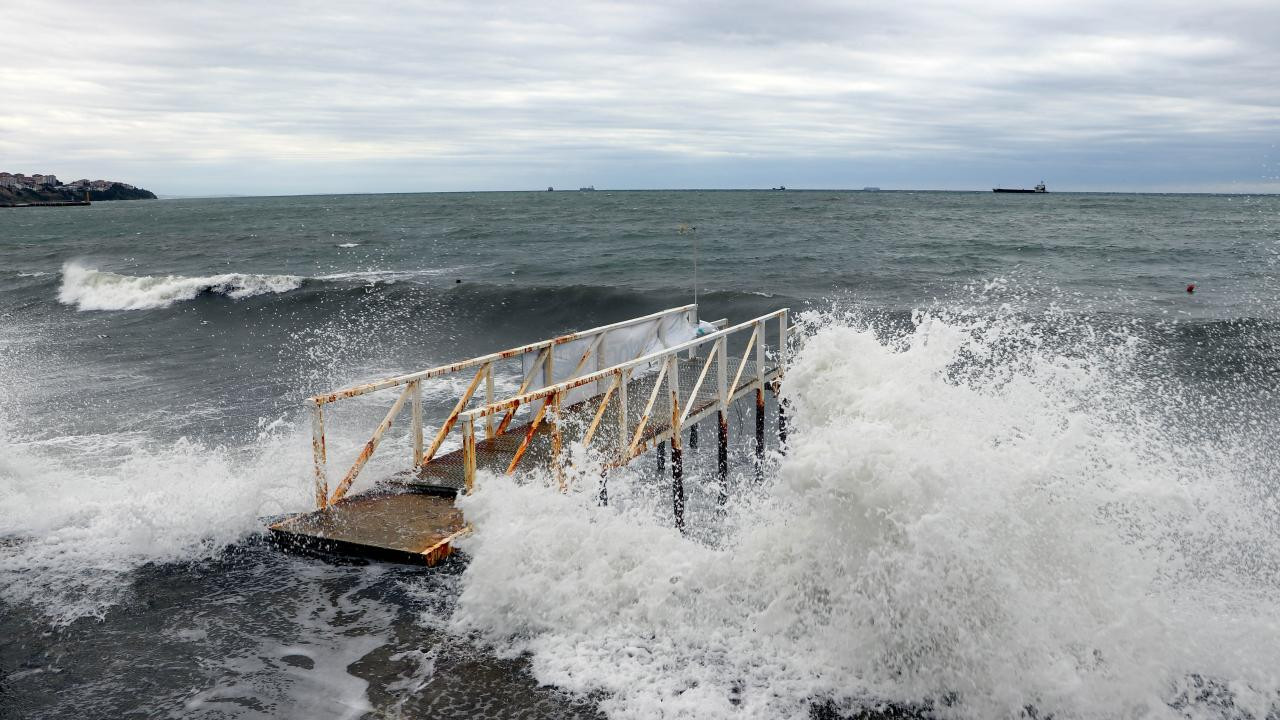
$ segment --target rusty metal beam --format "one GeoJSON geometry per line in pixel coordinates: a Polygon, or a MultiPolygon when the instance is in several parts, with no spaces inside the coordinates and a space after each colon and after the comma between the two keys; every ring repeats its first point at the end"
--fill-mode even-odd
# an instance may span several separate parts
{"type": "Polygon", "coordinates": [[[414,467],[420,466],[423,453],[423,426],[421,380],[415,380],[408,385],[412,400],[412,419],[411,434],[413,442],[413,461],[414,467]]]}
{"type": "Polygon", "coordinates": [[[315,492],[318,508],[323,508],[327,506],[328,490],[326,471],[327,454],[324,430],[323,408],[320,404],[312,403],[312,442],[314,469],[315,492]]]}
{"type": "Polygon", "coordinates": [[[689,402],[685,404],[684,414],[680,416],[679,421],[676,425],[682,424],[687,417],[690,410],[695,402],[701,387],[711,367],[717,356],[714,354],[709,354],[707,359],[702,368],[697,380],[690,393],[689,402]]]}
{"type": "MultiPolygon", "coordinates": [[[[530,425],[507,470],[508,475],[513,475],[516,467],[527,450],[530,443],[544,416],[548,405],[545,402],[539,409],[530,425]]],[[[473,421],[473,417],[468,419],[473,421]]]]}
{"type": "Polygon", "coordinates": [[[650,418],[655,403],[662,389],[662,382],[667,373],[669,365],[665,362],[660,370],[653,389],[639,420],[633,437],[629,447],[630,454],[634,455],[635,449],[641,438],[644,430],[650,418]]]}
{"type": "Polygon", "coordinates": [[[366,443],[355,462],[341,481],[328,501],[328,504],[332,504],[344,496],[359,473],[378,446],[384,433],[391,425],[395,417],[403,406],[409,394],[410,387],[406,386],[372,436],[366,443]]]}
{"type": "Polygon", "coordinates": [[[599,407],[583,438],[582,443],[585,446],[589,444],[607,408],[610,399],[612,395],[621,383],[623,375],[617,375],[604,394],[599,407]]]}
{"type": "MultiPolygon", "coordinates": [[[[539,368],[549,357],[550,349],[543,349],[538,355],[523,379],[521,385],[516,394],[518,396],[525,394],[539,368]]],[[[516,406],[506,413],[497,427],[496,434],[500,435],[504,433],[512,420],[519,406],[516,406]]]]}
{"type": "Polygon", "coordinates": [[[492,371],[492,362],[481,366],[471,381],[466,390],[455,406],[437,434],[428,450],[423,456],[420,465],[424,465],[431,460],[452,429],[460,414],[467,405],[483,377],[492,371]]]}
{"type": "Polygon", "coordinates": [[[476,472],[476,455],[475,422],[474,418],[467,418],[464,427],[463,449],[464,461],[464,480],[465,492],[469,494],[473,492],[476,472]]]}

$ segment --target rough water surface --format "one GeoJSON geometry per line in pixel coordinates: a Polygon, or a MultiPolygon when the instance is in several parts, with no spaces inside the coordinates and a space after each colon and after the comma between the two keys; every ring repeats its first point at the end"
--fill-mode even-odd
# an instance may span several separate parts
{"type": "MultiPolygon", "coordinates": [[[[1280,201],[1276,197],[793,192],[456,193],[450,194],[162,201],[0,215],[0,716],[29,717],[836,717],[881,712],[957,718],[1273,717],[1280,713],[1280,450],[1274,429],[1280,419],[1280,201]],[[464,507],[478,529],[457,558],[436,571],[283,555],[262,542],[264,519],[309,507],[310,441],[302,399],[313,393],[689,302],[696,242],[701,317],[739,320],[789,305],[801,325],[785,387],[791,433],[785,455],[772,438],[762,483],[750,464],[753,419],[745,407],[732,414],[730,504],[716,507],[713,447],[688,454],[689,532],[672,527],[669,488],[646,458],[609,477],[609,506],[597,505],[594,473],[583,473],[565,495],[546,476],[484,477],[464,507]]],[[[391,401],[374,395],[354,402],[329,422],[335,463],[352,456],[391,401]]],[[[409,449],[393,432],[365,474],[399,470],[409,449]]],[[[446,412],[461,387],[454,379],[425,387],[429,413],[446,412]]]]}

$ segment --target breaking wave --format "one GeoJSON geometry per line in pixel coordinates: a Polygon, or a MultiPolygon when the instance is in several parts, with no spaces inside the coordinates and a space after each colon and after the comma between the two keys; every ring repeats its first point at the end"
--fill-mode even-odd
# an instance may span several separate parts
{"type": "Polygon", "coordinates": [[[220,294],[235,299],[273,293],[283,293],[300,288],[305,278],[291,275],[266,275],[231,273],[199,277],[190,277],[178,275],[152,276],[132,276],[103,271],[71,261],[64,264],[58,298],[61,303],[75,306],[80,310],[135,310],[161,308],[208,293],[220,294]]]}
{"type": "Polygon", "coordinates": [[[793,408],[791,445],[763,488],[741,480],[727,514],[716,513],[710,490],[690,479],[690,528],[716,527],[710,542],[673,529],[668,494],[626,473],[610,478],[610,506],[599,507],[588,476],[579,491],[561,494],[553,486],[484,476],[463,504],[476,532],[464,545],[471,556],[452,626],[511,654],[528,653],[537,679],[594,698],[611,717],[804,718],[820,703],[842,714],[885,704],[947,718],[1272,717],[1280,703],[1280,646],[1275,641],[1280,592],[1280,532],[1269,430],[1232,407],[1223,409],[1224,430],[1212,441],[1186,431],[1175,419],[1195,399],[1166,375],[1138,372],[1161,351],[1124,332],[1093,333],[1083,321],[1028,322],[1006,311],[984,318],[918,313],[906,329],[878,329],[860,317],[810,318],[809,335],[790,369],[784,391],[793,408]]]}

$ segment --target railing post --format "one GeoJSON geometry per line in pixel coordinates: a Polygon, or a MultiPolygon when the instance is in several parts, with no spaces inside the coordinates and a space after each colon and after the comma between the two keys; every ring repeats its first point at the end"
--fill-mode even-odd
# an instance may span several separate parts
{"type": "Polygon", "coordinates": [[[717,464],[718,504],[723,505],[727,502],[728,494],[728,462],[727,458],[728,438],[727,395],[728,373],[727,358],[727,337],[721,337],[716,342],[715,352],[717,353],[717,386],[719,402],[717,416],[718,423],[717,444],[717,464]]]}
{"type": "Polygon", "coordinates": [[[671,435],[672,491],[674,517],[677,528],[683,531],[685,526],[684,512],[685,508],[685,495],[683,481],[683,462],[681,417],[678,374],[679,358],[678,354],[672,354],[667,359],[669,366],[667,377],[670,401],[671,435]]]}
{"type": "Polygon", "coordinates": [[[322,509],[327,506],[328,488],[326,473],[326,444],[324,430],[323,409],[321,403],[312,400],[312,433],[315,491],[318,508],[322,509]]]}
{"type": "Polygon", "coordinates": [[[421,466],[423,454],[423,426],[421,380],[415,380],[410,383],[412,421],[411,428],[411,433],[413,441],[413,465],[415,469],[421,466]]]}
{"type": "Polygon", "coordinates": [[[779,315],[778,375],[780,379],[786,372],[788,361],[787,352],[788,318],[788,311],[784,308],[779,315]]]}
{"type": "Polygon", "coordinates": [[[628,386],[631,375],[631,369],[623,370],[621,382],[618,391],[618,462],[627,462],[630,435],[628,425],[628,386]]]}
{"type": "Polygon", "coordinates": [[[560,491],[563,492],[567,490],[564,469],[561,461],[562,443],[562,427],[561,423],[562,393],[558,391],[551,396],[552,408],[552,416],[551,461],[553,469],[560,491]]]}
{"type": "Polygon", "coordinates": [[[475,422],[473,417],[469,415],[466,420],[463,430],[464,482],[466,495],[473,493],[476,471],[476,453],[475,422]]]}

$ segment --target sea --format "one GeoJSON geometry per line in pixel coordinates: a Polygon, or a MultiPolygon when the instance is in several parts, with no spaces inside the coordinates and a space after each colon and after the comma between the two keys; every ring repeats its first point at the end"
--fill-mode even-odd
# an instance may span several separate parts
{"type": "MultiPolygon", "coordinates": [[[[0,210],[0,717],[9,718],[1155,718],[1280,718],[1280,196],[949,192],[600,191],[179,199],[0,210]],[[476,530],[447,563],[433,569],[284,552],[267,541],[267,522],[314,506],[308,396],[696,301],[701,319],[742,321],[785,306],[796,326],[781,391],[789,436],[782,445],[771,395],[765,461],[755,464],[753,407],[731,412],[729,503],[715,503],[714,425],[687,454],[689,512],[684,533],[673,524],[669,486],[652,453],[609,475],[609,504],[600,504],[592,470],[561,491],[546,473],[481,477],[463,505],[476,530]]],[[[332,466],[345,468],[395,398],[377,393],[349,401],[326,418],[332,466]]],[[[361,475],[356,491],[409,464],[402,419],[361,475]]],[[[430,432],[469,378],[453,379],[425,387],[430,432]]],[[[500,394],[519,387],[518,373],[497,378],[500,394]]]]}

